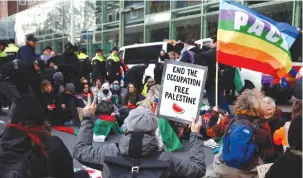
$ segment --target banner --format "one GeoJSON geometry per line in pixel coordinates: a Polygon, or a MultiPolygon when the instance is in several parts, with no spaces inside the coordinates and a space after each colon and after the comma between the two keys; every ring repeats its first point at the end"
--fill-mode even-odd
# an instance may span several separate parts
{"type": "Polygon", "coordinates": [[[191,123],[192,119],[199,117],[200,109],[201,108],[204,89],[207,73],[208,68],[203,66],[195,65],[187,63],[166,60],[164,63],[164,67],[161,86],[160,97],[157,113],[157,118],[163,118],[185,123],[191,123]]]}
{"type": "Polygon", "coordinates": [[[230,1],[221,1],[220,5],[219,14],[217,40],[217,62],[227,65],[253,70],[274,76],[276,78],[281,78],[287,75],[287,73],[292,69],[292,62],[290,52],[290,48],[299,34],[298,30],[294,27],[286,23],[280,23],[240,4],[230,1]]]}

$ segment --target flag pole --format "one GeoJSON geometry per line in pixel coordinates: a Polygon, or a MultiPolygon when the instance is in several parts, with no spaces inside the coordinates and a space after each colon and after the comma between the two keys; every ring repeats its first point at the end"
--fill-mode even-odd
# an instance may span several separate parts
{"type": "Polygon", "coordinates": [[[218,100],[218,62],[216,62],[216,72],[215,87],[215,106],[218,106],[219,105],[218,100]]]}

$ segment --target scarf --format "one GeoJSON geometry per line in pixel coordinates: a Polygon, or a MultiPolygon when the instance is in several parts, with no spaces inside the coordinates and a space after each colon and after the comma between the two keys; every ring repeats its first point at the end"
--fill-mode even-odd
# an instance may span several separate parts
{"type": "Polygon", "coordinates": [[[136,92],[131,92],[133,93],[129,92],[128,95],[128,100],[130,104],[136,105],[138,101],[138,97],[136,92]]]}
{"type": "Polygon", "coordinates": [[[48,152],[47,154],[46,148],[41,138],[43,136],[50,136],[50,133],[46,127],[46,125],[44,124],[40,126],[25,126],[18,124],[14,124],[8,123],[6,126],[6,128],[12,127],[16,129],[27,133],[27,134],[30,138],[34,144],[40,148],[42,153],[44,156],[44,157],[48,159],[49,157],[48,152]]]}

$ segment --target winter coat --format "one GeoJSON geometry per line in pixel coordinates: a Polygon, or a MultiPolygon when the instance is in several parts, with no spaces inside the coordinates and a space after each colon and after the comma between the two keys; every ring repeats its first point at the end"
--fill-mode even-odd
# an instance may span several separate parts
{"type": "MultiPolygon", "coordinates": [[[[43,140],[47,151],[50,157],[50,163],[47,164],[45,160],[44,164],[40,167],[51,167],[51,177],[62,178],[71,178],[74,176],[73,163],[73,159],[70,154],[67,148],[59,137],[55,136],[45,136],[43,140]]],[[[33,149],[32,141],[26,133],[12,128],[6,128],[0,138],[0,152],[2,151],[11,150],[21,155],[26,152],[30,149],[33,149]]],[[[50,175],[45,175],[48,176],[50,175]]]]}
{"type": "Polygon", "coordinates": [[[19,50],[16,58],[20,60],[23,63],[33,63],[38,57],[38,56],[35,52],[35,48],[29,45],[24,45],[26,46],[22,46],[19,50]]]}
{"type": "Polygon", "coordinates": [[[48,93],[44,92],[46,93],[42,93],[41,97],[40,101],[41,99],[41,104],[44,111],[45,111],[45,116],[49,119],[53,119],[51,118],[55,117],[56,104],[57,96],[58,95],[56,95],[52,92],[53,93],[48,93]],[[50,105],[54,105],[55,107],[55,108],[52,109],[54,110],[49,110],[48,107],[50,105]]]}
{"type": "Polygon", "coordinates": [[[296,150],[288,150],[279,158],[278,158],[270,168],[267,173],[266,172],[265,178],[302,178],[302,151],[296,150]]]}
{"type": "Polygon", "coordinates": [[[143,65],[137,65],[132,67],[128,70],[128,71],[125,78],[126,78],[126,79],[129,83],[133,83],[138,90],[141,90],[143,79],[143,75],[144,77],[146,67],[143,65]]]}
{"type": "MultiPolygon", "coordinates": [[[[82,122],[77,138],[77,142],[74,148],[73,153],[73,157],[84,165],[88,165],[97,168],[101,169],[103,166],[105,156],[118,156],[119,153],[123,156],[128,156],[130,137],[129,135],[123,135],[119,142],[118,146],[117,148],[117,144],[113,143],[99,147],[92,146],[93,140],[93,123],[90,117],[86,117],[82,122]]],[[[173,177],[200,178],[204,175],[206,170],[205,163],[205,158],[203,150],[203,145],[202,136],[197,133],[191,133],[190,140],[191,148],[189,152],[189,158],[185,160],[180,159],[168,152],[163,151],[160,155],[154,158],[160,160],[167,161],[171,167],[170,168],[170,176],[173,177]]],[[[150,155],[158,146],[158,142],[155,136],[145,134],[142,143],[142,155],[145,156],[150,155]]],[[[106,178],[107,174],[102,177],[106,178]]]]}
{"type": "Polygon", "coordinates": [[[73,53],[67,53],[65,52],[59,56],[56,57],[56,63],[60,72],[62,72],[63,75],[65,79],[67,79],[72,76],[78,76],[78,75],[80,68],[79,60],[75,54],[73,53]]]}

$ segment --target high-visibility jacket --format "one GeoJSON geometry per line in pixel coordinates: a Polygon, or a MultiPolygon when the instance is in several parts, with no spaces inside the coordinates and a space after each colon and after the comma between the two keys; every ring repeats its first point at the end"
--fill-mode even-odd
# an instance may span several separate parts
{"type": "Polygon", "coordinates": [[[7,49],[4,50],[5,53],[17,53],[19,49],[20,48],[15,45],[16,44],[11,43],[7,45],[9,46],[5,48],[7,49]]]}
{"type": "Polygon", "coordinates": [[[89,57],[84,53],[81,53],[78,55],[78,59],[81,61],[85,60],[89,57]]]}
{"type": "Polygon", "coordinates": [[[112,53],[107,59],[107,60],[111,60],[110,59],[114,61],[115,62],[120,62],[119,56],[112,53]]]}
{"type": "Polygon", "coordinates": [[[100,62],[104,62],[105,60],[104,56],[97,54],[96,55],[92,60],[93,63],[94,60],[98,60],[100,62]]]}

